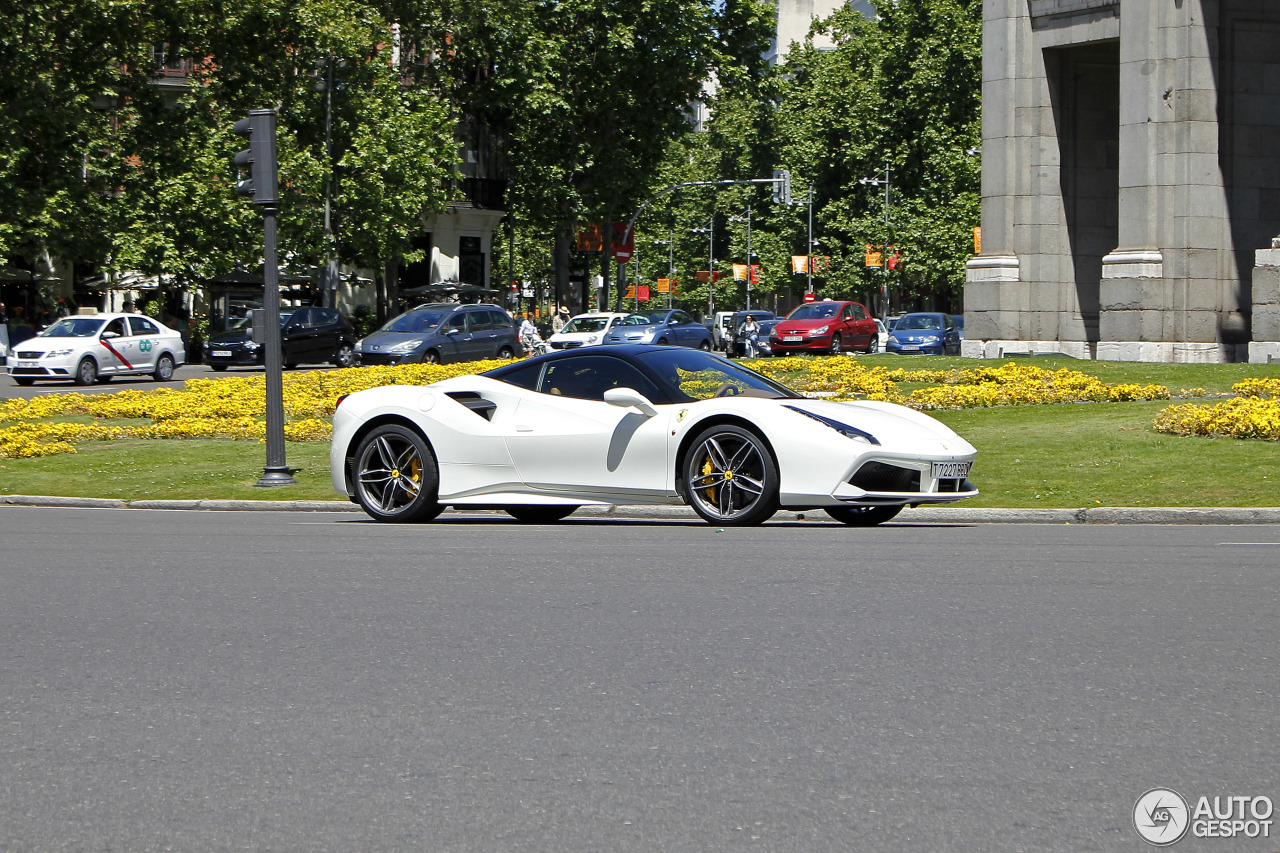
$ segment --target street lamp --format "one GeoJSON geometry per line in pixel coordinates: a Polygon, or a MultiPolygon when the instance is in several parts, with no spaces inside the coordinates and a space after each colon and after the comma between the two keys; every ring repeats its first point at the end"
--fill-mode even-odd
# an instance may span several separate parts
{"type": "Polygon", "coordinates": [[[669,250],[669,259],[668,284],[667,288],[668,296],[668,309],[672,308],[672,283],[674,279],[674,232],[672,231],[667,240],[652,240],[654,246],[667,245],[669,250]]]}
{"type": "Polygon", "coordinates": [[[881,259],[882,277],[881,308],[882,316],[888,316],[890,312],[888,289],[888,261],[890,225],[889,214],[891,183],[891,166],[886,162],[883,173],[883,177],[863,178],[858,181],[863,185],[879,186],[883,185],[885,189],[884,200],[884,242],[882,246],[881,259]]]}
{"type": "Polygon", "coordinates": [[[731,217],[730,222],[746,222],[746,258],[747,262],[746,285],[746,303],[745,308],[748,312],[751,308],[751,297],[754,267],[752,262],[753,256],[751,242],[751,208],[748,204],[744,217],[731,217]]]}
{"type": "Polygon", "coordinates": [[[715,214],[712,212],[708,228],[691,228],[692,233],[708,233],[708,255],[709,259],[708,268],[708,288],[707,292],[708,304],[706,317],[709,321],[714,315],[714,300],[713,295],[714,273],[714,222],[715,214]]]}
{"type": "Polygon", "coordinates": [[[323,225],[326,259],[322,279],[322,303],[324,307],[333,307],[334,297],[338,283],[338,265],[334,252],[331,219],[331,203],[333,170],[331,137],[332,115],[332,95],[334,91],[345,91],[346,82],[335,77],[333,72],[344,70],[347,64],[345,59],[328,54],[316,59],[314,65],[317,70],[323,72],[323,76],[318,78],[315,84],[315,91],[325,94],[325,146],[324,151],[326,170],[323,225]]]}

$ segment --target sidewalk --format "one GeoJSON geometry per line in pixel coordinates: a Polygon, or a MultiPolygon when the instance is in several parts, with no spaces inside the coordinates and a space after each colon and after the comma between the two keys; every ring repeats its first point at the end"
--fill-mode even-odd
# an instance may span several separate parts
{"type": "MultiPolygon", "coordinates": [[[[1099,507],[1078,509],[1013,509],[946,507],[906,509],[890,523],[972,524],[990,523],[1092,524],[1280,524],[1280,508],[1099,507]]],[[[363,512],[358,505],[344,501],[200,500],[132,500],[19,495],[0,495],[0,506],[18,506],[163,510],[244,511],[363,512]]],[[[607,507],[583,507],[574,513],[573,518],[658,519],[701,521],[688,507],[630,505],[607,507]]],[[[803,512],[779,511],[773,521],[830,520],[820,509],[803,512]]],[[[493,510],[449,510],[461,514],[489,513],[493,510]]]]}

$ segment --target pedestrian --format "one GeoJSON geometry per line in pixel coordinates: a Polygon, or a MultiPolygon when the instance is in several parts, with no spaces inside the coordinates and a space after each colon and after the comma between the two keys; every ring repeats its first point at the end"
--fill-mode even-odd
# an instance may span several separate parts
{"type": "Polygon", "coordinates": [[[522,322],[519,329],[519,335],[526,355],[531,355],[538,340],[538,335],[536,327],[527,313],[522,314],[522,322]]]}
{"type": "Polygon", "coordinates": [[[737,340],[741,342],[746,357],[753,358],[757,357],[758,351],[758,336],[761,328],[752,315],[748,314],[742,324],[737,331],[737,340]]]}
{"type": "Polygon", "coordinates": [[[569,320],[570,317],[568,308],[565,306],[560,306],[556,314],[553,318],[551,326],[553,334],[561,332],[569,320]]]}

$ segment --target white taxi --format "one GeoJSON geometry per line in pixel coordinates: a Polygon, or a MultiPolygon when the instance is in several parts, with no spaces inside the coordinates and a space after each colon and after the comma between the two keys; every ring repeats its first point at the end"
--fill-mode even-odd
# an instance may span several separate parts
{"type": "Polygon", "coordinates": [[[600,344],[606,333],[619,321],[629,315],[625,313],[600,312],[579,314],[573,317],[561,330],[550,337],[548,342],[552,350],[569,349],[600,344]]]}
{"type": "Polygon", "coordinates": [[[185,349],[180,333],[150,318],[134,314],[107,314],[65,316],[35,336],[14,345],[8,360],[8,373],[15,383],[26,386],[38,380],[69,380],[78,385],[88,385],[120,375],[152,375],[158,382],[172,379],[175,368],[185,362],[185,349]]]}

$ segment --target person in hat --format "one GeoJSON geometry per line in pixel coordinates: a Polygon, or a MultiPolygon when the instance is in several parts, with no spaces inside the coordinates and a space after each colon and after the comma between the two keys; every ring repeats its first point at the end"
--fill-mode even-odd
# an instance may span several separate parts
{"type": "Polygon", "coordinates": [[[570,317],[568,308],[564,306],[560,306],[552,320],[551,324],[553,333],[560,333],[569,320],[570,317]]]}

